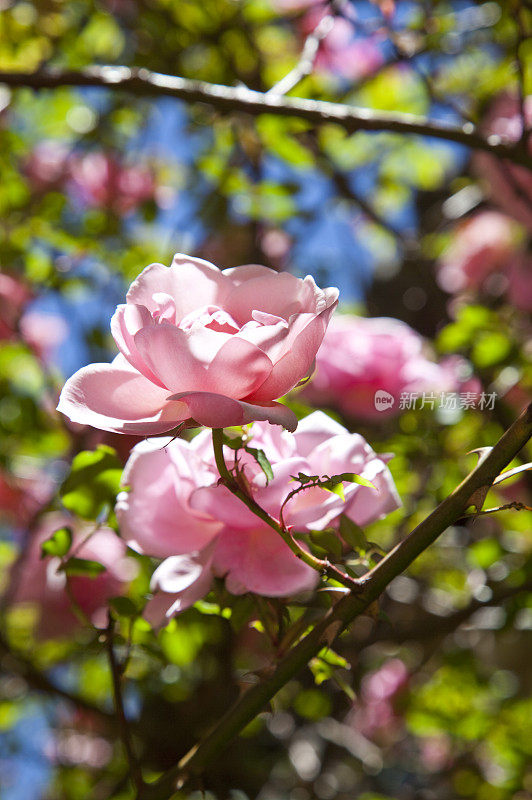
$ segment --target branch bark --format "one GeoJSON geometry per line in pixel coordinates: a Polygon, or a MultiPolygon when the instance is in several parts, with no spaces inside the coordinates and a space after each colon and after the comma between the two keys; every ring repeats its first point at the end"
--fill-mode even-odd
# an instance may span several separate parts
{"type": "Polygon", "coordinates": [[[24,87],[36,90],[57,88],[63,86],[108,88],[148,96],[170,96],[192,103],[204,103],[224,113],[242,112],[255,116],[266,114],[303,119],[314,125],[337,123],[348,133],[360,131],[384,131],[401,134],[420,135],[457,143],[471,148],[485,151],[514,163],[532,168],[532,159],[521,143],[512,145],[504,144],[500,138],[493,136],[485,138],[469,121],[462,126],[449,125],[409,114],[378,112],[345,104],[292,97],[284,97],[274,93],[260,93],[243,86],[231,87],[124,66],[93,66],[80,71],[72,71],[57,69],[43,69],[33,73],[0,71],[0,83],[14,88],[24,87]]]}
{"type": "Polygon", "coordinates": [[[471,498],[477,489],[491,485],[496,477],[511,461],[532,436],[532,404],[530,404],[486,456],[453,492],[422,522],[360,581],[365,585],[361,593],[346,595],[325,616],[278,664],[271,675],[245,692],[208,735],[183,757],[177,765],[166,772],[156,783],[145,786],[145,800],[166,800],[204,770],[205,766],[222,752],[230,741],[260,712],[281,688],[308,664],[321,648],[331,644],[340,632],[375,601],[390,582],[400,574],[452,524],[460,517],[471,504],[471,498]]]}

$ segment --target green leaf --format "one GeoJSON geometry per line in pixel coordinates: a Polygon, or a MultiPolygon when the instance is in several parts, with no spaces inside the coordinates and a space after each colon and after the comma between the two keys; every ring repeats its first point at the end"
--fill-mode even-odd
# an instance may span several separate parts
{"type": "Polygon", "coordinates": [[[324,550],[327,554],[333,554],[335,557],[340,558],[342,553],[342,544],[336,532],[331,529],[327,530],[315,531],[310,532],[310,538],[313,544],[324,550]]]}
{"type": "Polygon", "coordinates": [[[83,451],[76,455],[73,461],[70,473],[61,486],[60,494],[64,507],[82,517],[88,519],[96,520],[106,506],[113,507],[119,490],[122,471],[122,466],[113,448],[100,444],[95,451],[83,451]]]}
{"type": "Polygon", "coordinates": [[[355,550],[365,553],[369,548],[369,544],[362,530],[358,525],[345,515],[340,516],[340,527],[339,525],[340,534],[346,543],[352,547],[355,550]]]}
{"type": "Polygon", "coordinates": [[[121,616],[128,617],[134,617],[138,615],[139,611],[134,602],[128,597],[119,596],[114,598],[110,599],[109,604],[113,611],[121,616]]]}
{"type": "Polygon", "coordinates": [[[72,530],[68,527],[62,527],[55,531],[50,538],[44,541],[41,545],[41,558],[44,558],[48,556],[55,556],[61,558],[67,554],[72,544],[72,530]]]}
{"type": "Polygon", "coordinates": [[[322,488],[325,490],[338,495],[345,502],[345,496],[343,486],[341,482],[336,482],[331,479],[320,484],[320,488],[322,488]]]}
{"type": "Polygon", "coordinates": [[[223,438],[223,444],[233,450],[237,450],[244,447],[244,441],[243,436],[239,435],[234,436],[228,435],[224,429],[223,438]]]}
{"type": "Polygon", "coordinates": [[[106,568],[100,563],[96,561],[87,559],[83,559],[72,557],[63,565],[62,570],[70,577],[88,577],[93,578],[105,572],[106,568]]]}
{"type": "Polygon", "coordinates": [[[245,446],[244,448],[246,452],[250,454],[255,460],[261,468],[264,473],[266,477],[268,482],[274,478],[273,470],[271,465],[264,451],[261,449],[245,446]]]}
{"type": "Polygon", "coordinates": [[[355,483],[367,487],[372,488],[377,491],[377,487],[369,480],[357,474],[345,472],[340,474],[331,476],[330,480],[337,482],[342,482],[355,483]]]}

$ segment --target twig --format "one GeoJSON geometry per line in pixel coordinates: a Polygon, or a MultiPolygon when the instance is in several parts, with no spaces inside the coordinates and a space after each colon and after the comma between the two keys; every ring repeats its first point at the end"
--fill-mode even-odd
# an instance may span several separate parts
{"type": "Polygon", "coordinates": [[[517,76],[517,88],[518,98],[522,127],[520,140],[522,145],[526,147],[530,130],[528,130],[528,123],[526,109],[525,70],[523,61],[520,55],[520,51],[521,47],[527,39],[527,35],[520,2],[516,0],[515,19],[516,24],[515,61],[517,76]]]}
{"type": "Polygon", "coordinates": [[[311,33],[307,36],[298,62],[294,68],[288,73],[265,94],[270,95],[282,96],[299,84],[304,77],[311,74],[315,63],[321,41],[329,34],[334,24],[334,16],[330,14],[326,14],[319,22],[311,33]]]}
{"type": "Polygon", "coordinates": [[[141,770],[133,749],[130,730],[125,712],[122,694],[121,680],[123,673],[123,668],[117,661],[113,643],[114,625],[114,621],[109,611],[109,620],[105,635],[105,643],[107,651],[113,687],[113,694],[115,709],[119,727],[122,742],[128,763],[131,777],[137,791],[139,798],[143,793],[144,783],[141,770]]]}
{"type": "MultiPolygon", "coordinates": [[[[273,518],[241,487],[226,465],[223,453],[223,429],[213,429],[212,434],[215,459],[223,484],[237,497],[258,517],[279,534],[283,540],[298,559],[322,575],[335,580],[353,591],[358,591],[360,585],[359,580],[355,579],[344,573],[327,560],[319,559],[301,547],[291,534],[282,517],[279,522],[273,518]]],[[[300,490],[296,490],[289,494],[285,502],[294,494],[300,490]]]]}
{"type": "Polygon", "coordinates": [[[0,71],[0,83],[13,87],[24,87],[36,90],[66,86],[88,86],[109,88],[146,96],[171,96],[191,103],[198,102],[207,104],[225,113],[243,112],[255,116],[266,114],[304,119],[316,125],[336,122],[348,133],[360,131],[384,131],[402,134],[420,135],[458,143],[471,148],[485,151],[518,164],[531,167],[532,159],[521,145],[506,144],[490,136],[489,140],[469,123],[459,126],[447,124],[408,114],[374,111],[345,104],[261,93],[242,86],[232,87],[204,82],[125,66],[93,66],[84,70],[43,69],[33,73],[0,71]]]}
{"type": "Polygon", "coordinates": [[[193,777],[201,774],[207,764],[220,754],[232,739],[255,717],[283,686],[308,664],[323,646],[331,644],[339,633],[376,601],[388,584],[401,573],[451,525],[460,517],[469,506],[472,495],[480,488],[492,484],[493,480],[511,461],[532,436],[532,403],[503,435],[491,451],[447,498],[369,573],[361,579],[365,584],[363,592],[358,595],[351,593],[339,601],[312,630],[291,649],[268,677],[248,690],[222,718],[211,732],[176,765],[170,769],[155,783],[145,787],[145,800],[168,800],[169,795],[186,785],[193,777]]]}

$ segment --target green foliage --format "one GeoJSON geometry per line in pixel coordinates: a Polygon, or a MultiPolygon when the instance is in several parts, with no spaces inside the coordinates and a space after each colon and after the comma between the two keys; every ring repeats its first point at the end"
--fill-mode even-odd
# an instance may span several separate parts
{"type": "Polygon", "coordinates": [[[68,527],[62,527],[55,531],[50,538],[43,542],[41,546],[41,558],[49,556],[64,557],[70,549],[72,544],[72,529],[68,527]]]}
{"type": "Polygon", "coordinates": [[[82,451],[73,460],[71,470],[60,489],[61,501],[66,509],[86,519],[96,520],[104,512],[112,508],[117,494],[120,488],[120,483],[122,468],[114,450],[108,446],[100,445],[95,451],[82,451]]]}

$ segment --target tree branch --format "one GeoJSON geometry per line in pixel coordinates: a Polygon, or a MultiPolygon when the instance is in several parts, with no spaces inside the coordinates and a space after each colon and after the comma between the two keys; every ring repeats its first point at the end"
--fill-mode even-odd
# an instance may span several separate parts
{"type": "Polygon", "coordinates": [[[80,71],[44,69],[33,73],[0,71],[0,83],[14,88],[49,89],[65,86],[110,88],[147,96],[169,96],[193,103],[205,103],[225,113],[243,112],[255,116],[266,114],[303,119],[315,125],[338,123],[348,134],[360,131],[383,131],[431,137],[460,144],[471,148],[485,151],[518,164],[532,168],[532,159],[521,144],[505,144],[492,134],[488,139],[478,132],[471,123],[457,126],[440,123],[409,114],[379,112],[340,103],[321,101],[257,92],[242,86],[232,87],[153,72],[143,68],[139,69],[122,66],[93,66],[80,71]]]}
{"type": "Polygon", "coordinates": [[[323,646],[330,645],[339,633],[375,601],[390,582],[401,573],[452,524],[458,519],[471,504],[471,498],[477,489],[491,485],[494,479],[511,461],[532,436],[532,403],[503,435],[489,453],[448,497],[371,571],[361,579],[365,589],[359,594],[350,593],[338,602],[325,616],[277,665],[271,675],[245,692],[208,735],[155,783],[145,788],[145,800],[168,800],[169,795],[186,785],[193,777],[201,774],[207,764],[220,754],[231,740],[259,713],[282,687],[307,665],[323,646]]]}

